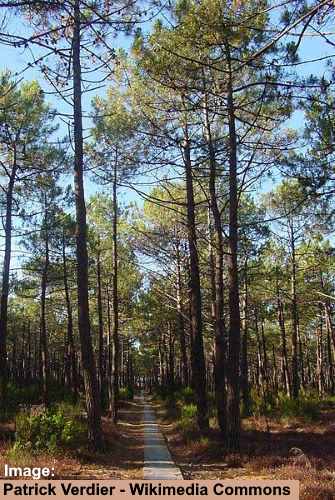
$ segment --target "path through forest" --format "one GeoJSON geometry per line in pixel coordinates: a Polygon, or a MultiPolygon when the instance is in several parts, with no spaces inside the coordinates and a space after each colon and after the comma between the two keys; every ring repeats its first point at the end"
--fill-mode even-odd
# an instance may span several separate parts
{"type": "Polygon", "coordinates": [[[180,470],[176,465],[173,460],[167,446],[163,435],[156,420],[156,416],[151,404],[142,397],[144,408],[144,467],[143,469],[144,479],[182,480],[183,478],[180,470]]]}
{"type": "Polygon", "coordinates": [[[110,431],[110,423],[106,421],[105,432],[110,441],[114,443],[113,452],[93,466],[81,466],[79,477],[92,476],[101,478],[140,479],[174,480],[183,478],[180,470],[175,464],[167,447],[166,442],[157,422],[155,413],[151,403],[142,395],[135,397],[133,401],[125,402],[120,410],[116,445],[114,436],[108,436],[110,431]]]}

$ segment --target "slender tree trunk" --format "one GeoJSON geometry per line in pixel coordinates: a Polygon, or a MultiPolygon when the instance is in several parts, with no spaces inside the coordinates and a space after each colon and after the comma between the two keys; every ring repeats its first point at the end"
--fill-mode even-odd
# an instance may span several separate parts
{"type": "Polygon", "coordinates": [[[189,382],[188,363],[187,351],[185,333],[185,329],[183,313],[182,294],[181,266],[180,243],[177,235],[176,246],[177,274],[176,300],[177,306],[177,322],[179,337],[181,357],[182,371],[182,380],[184,386],[188,386],[189,382]]]}
{"type": "Polygon", "coordinates": [[[98,337],[99,341],[98,367],[98,376],[100,396],[101,405],[103,405],[103,375],[104,367],[103,363],[104,355],[104,338],[103,334],[104,332],[102,304],[101,281],[101,257],[100,250],[99,248],[97,255],[97,297],[98,317],[99,333],[98,337]]]}
{"type": "Polygon", "coordinates": [[[114,398],[113,411],[113,418],[115,424],[118,420],[119,390],[119,371],[120,357],[119,334],[119,321],[118,298],[118,235],[117,231],[118,221],[117,183],[117,174],[118,160],[116,156],[114,166],[113,193],[113,357],[114,355],[113,364],[113,394],[114,398]]]}
{"type": "Polygon", "coordinates": [[[69,380],[70,387],[71,387],[76,398],[78,391],[77,373],[76,366],[76,357],[74,341],[73,328],[73,321],[72,308],[69,288],[68,281],[68,275],[66,251],[65,233],[63,229],[62,242],[63,273],[63,278],[65,294],[65,298],[67,313],[67,328],[66,351],[66,365],[67,376],[69,380]]]}
{"type": "Polygon", "coordinates": [[[264,402],[266,400],[266,396],[265,385],[266,382],[265,377],[264,367],[263,352],[261,340],[259,331],[258,311],[256,307],[255,312],[255,330],[257,345],[257,364],[258,368],[257,372],[258,376],[258,384],[259,392],[262,394],[264,402]]]}
{"type": "Polygon", "coordinates": [[[273,382],[273,390],[275,395],[279,394],[278,393],[278,381],[277,364],[275,348],[274,344],[272,344],[272,354],[273,372],[273,378],[272,376],[273,382]]]}
{"type": "Polygon", "coordinates": [[[114,399],[113,394],[113,379],[112,381],[113,373],[113,353],[112,332],[111,309],[111,304],[109,288],[109,284],[108,283],[106,288],[107,306],[107,329],[108,333],[107,340],[107,382],[108,402],[108,406],[109,414],[112,415],[113,413],[113,403],[114,399]]]}
{"type": "Polygon", "coordinates": [[[187,222],[190,264],[190,284],[189,282],[190,296],[191,326],[192,338],[192,381],[196,395],[197,413],[198,424],[201,431],[207,430],[209,425],[208,418],[208,410],[206,388],[206,382],[205,363],[202,328],[202,305],[198,256],[196,231],[195,220],[195,208],[192,169],[189,134],[188,133],[188,126],[186,123],[184,133],[184,157],[186,180],[187,204],[187,222]]]}
{"type": "Polygon", "coordinates": [[[47,208],[45,208],[45,214],[43,226],[45,242],[45,250],[44,263],[41,281],[41,310],[40,333],[40,340],[42,363],[42,381],[41,379],[42,387],[43,401],[46,407],[49,405],[49,378],[50,374],[49,369],[49,362],[48,339],[46,319],[46,294],[48,278],[49,260],[49,233],[47,212],[47,208]]]}
{"type": "Polygon", "coordinates": [[[23,322],[22,329],[22,335],[21,352],[21,356],[20,363],[19,368],[20,366],[19,375],[19,381],[20,385],[24,385],[25,381],[26,357],[25,355],[26,353],[26,332],[25,325],[23,322]]]}
{"type": "Polygon", "coordinates": [[[238,451],[240,447],[240,338],[240,313],[239,298],[238,253],[238,197],[237,174],[237,143],[235,123],[235,115],[232,82],[232,75],[229,46],[226,44],[226,52],[229,71],[228,80],[227,106],[229,130],[229,230],[227,263],[228,269],[229,307],[229,339],[227,373],[227,396],[228,418],[228,449],[234,451],[238,451]]]}
{"type": "Polygon", "coordinates": [[[16,150],[14,147],[14,159],[6,195],[6,208],[5,233],[5,246],[3,267],[2,276],[2,281],[0,305],[0,405],[4,407],[6,399],[7,375],[7,351],[6,347],[7,335],[7,324],[8,304],[9,286],[10,272],[11,250],[12,226],[12,216],[13,194],[17,169],[16,158],[16,150]]]}
{"type": "Polygon", "coordinates": [[[276,279],[277,307],[277,312],[278,322],[281,334],[281,340],[282,362],[282,366],[283,384],[286,391],[287,396],[290,396],[291,391],[290,389],[291,385],[290,380],[289,366],[287,348],[286,334],[283,303],[280,298],[279,290],[278,275],[276,279]]]}
{"type": "Polygon", "coordinates": [[[171,323],[169,321],[168,323],[168,385],[171,390],[173,390],[175,383],[175,353],[174,346],[175,340],[174,335],[172,331],[171,323]]]}
{"type": "Polygon", "coordinates": [[[299,314],[298,316],[297,330],[298,334],[298,347],[299,359],[298,357],[299,363],[299,379],[302,387],[305,388],[306,386],[305,374],[304,357],[304,352],[303,345],[301,327],[300,329],[299,314]]]}
{"type": "Polygon", "coordinates": [[[26,375],[25,382],[28,386],[30,383],[32,378],[31,367],[32,360],[31,359],[31,325],[30,321],[28,321],[27,328],[27,358],[26,375]]]}
{"type": "Polygon", "coordinates": [[[333,348],[335,353],[335,329],[333,324],[332,317],[331,307],[329,301],[326,301],[324,305],[325,311],[326,321],[327,327],[331,337],[333,344],[333,348]]]}
{"type": "Polygon", "coordinates": [[[322,306],[320,303],[320,318],[319,327],[316,331],[317,340],[316,359],[316,371],[317,383],[318,393],[321,398],[324,393],[324,377],[323,354],[323,323],[322,306]]]}
{"type": "Polygon", "coordinates": [[[214,225],[214,248],[215,252],[214,263],[214,284],[215,288],[214,317],[215,345],[215,387],[216,403],[219,427],[222,432],[227,434],[226,382],[225,365],[226,359],[225,355],[226,347],[226,330],[224,320],[223,272],[223,236],[221,216],[217,200],[216,187],[216,156],[212,136],[208,109],[207,96],[205,96],[205,105],[204,109],[205,121],[205,136],[209,153],[209,180],[210,206],[213,217],[214,225]]]}
{"type": "Polygon", "coordinates": [[[332,394],[334,394],[335,390],[334,364],[332,353],[332,347],[330,333],[328,327],[327,329],[327,348],[328,368],[328,391],[332,394]]]}
{"type": "Polygon", "coordinates": [[[267,350],[267,346],[264,331],[264,318],[262,318],[261,325],[261,337],[263,356],[263,362],[264,378],[266,382],[266,387],[268,391],[269,388],[269,367],[267,350]]]}
{"type": "Polygon", "coordinates": [[[296,264],[295,241],[293,223],[290,223],[290,228],[291,250],[292,254],[291,259],[291,299],[292,321],[292,395],[291,393],[292,398],[297,399],[299,396],[300,385],[299,374],[298,345],[298,308],[297,304],[296,281],[296,264]]]}
{"type": "Polygon", "coordinates": [[[73,51],[72,57],[73,67],[74,111],[74,147],[75,151],[74,178],[76,210],[76,245],[77,267],[78,309],[78,323],[81,348],[81,360],[84,379],[86,403],[88,418],[88,439],[92,448],[100,448],[102,444],[101,417],[101,411],[99,398],[95,364],[92,343],[90,327],[88,292],[88,265],[87,242],[86,210],[85,203],[83,173],[83,142],[82,109],[81,68],[80,54],[81,42],[80,1],[74,0],[74,16],[73,51]]]}
{"type": "Polygon", "coordinates": [[[243,330],[242,344],[241,369],[241,387],[243,406],[243,412],[245,416],[249,416],[251,413],[251,401],[250,390],[249,377],[248,354],[248,282],[247,263],[246,259],[244,269],[244,283],[245,287],[244,292],[244,307],[243,330]]]}

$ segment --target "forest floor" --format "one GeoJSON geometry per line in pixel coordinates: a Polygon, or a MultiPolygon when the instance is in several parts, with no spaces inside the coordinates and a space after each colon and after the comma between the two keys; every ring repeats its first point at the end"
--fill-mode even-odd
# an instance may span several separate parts
{"type": "Polygon", "coordinates": [[[181,470],[185,479],[296,479],[300,481],[300,498],[304,500],[335,500],[335,408],[328,408],[323,411],[320,419],[312,423],[307,423],[298,418],[281,421],[262,417],[243,419],[243,426],[241,448],[241,454],[229,455],[223,455],[224,443],[218,430],[213,429],[205,436],[201,436],[194,433],[186,438],[178,428],[177,422],[171,417],[162,404],[155,402],[154,406],[174,460],[181,470]],[[292,448],[299,448],[295,456],[292,452],[292,448]]]}
{"type": "Polygon", "coordinates": [[[109,418],[103,417],[103,429],[105,450],[101,453],[91,453],[84,449],[67,453],[63,451],[52,455],[40,453],[35,455],[19,450],[14,453],[10,452],[12,445],[12,439],[14,435],[14,423],[0,423],[0,478],[3,478],[5,464],[18,467],[53,467],[55,472],[55,479],[143,479],[143,404],[139,399],[132,402],[123,402],[119,414],[120,420],[117,426],[112,425],[109,418]]]}

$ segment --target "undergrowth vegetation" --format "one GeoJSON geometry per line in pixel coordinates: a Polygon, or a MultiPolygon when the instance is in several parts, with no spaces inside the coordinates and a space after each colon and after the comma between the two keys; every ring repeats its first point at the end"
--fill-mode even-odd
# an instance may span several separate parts
{"type": "Polygon", "coordinates": [[[87,424],[80,419],[81,408],[75,406],[71,407],[68,403],[61,403],[60,405],[42,412],[36,415],[31,415],[24,413],[17,414],[16,423],[15,441],[12,452],[16,452],[22,450],[33,452],[47,451],[53,453],[61,448],[79,448],[85,444],[85,438],[87,431],[87,424]]]}
{"type": "MultiPolygon", "coordinates": [[[[319,399],[316,394],[312,393],[303,394],[295,400],[281,393],[276,397],[269,395],[258,395],[256,391],[252,391],[251,417],[266,417],[278,422],[283,421],[288,421],[296,419],[303,419],[306,423],[316,421],[320,418],[322,408],[325,406],[331,406],[335,403],[329,398],[326,400],[319,399]]],[[[186,440],[192,439],[199,431],[197,424],[197,413],[195,397],[193,390],[189,387],[169,391],[165,388],[158,388],[155,393],[155,398],[159,400],[164,404],[166,415],[169,419],[174,420],[177,428],[186,440]]],[[[210,424],[212,427],[217,428],[215,401],[215,397],[213,393],[208,394],[210,424]]]]}
{"type": "Polygon", "coordinates": [[[126,387],[119,389],[119,399],[122,400],[133,400],[134,396],[134,391],[132,387],[126,387]]]}

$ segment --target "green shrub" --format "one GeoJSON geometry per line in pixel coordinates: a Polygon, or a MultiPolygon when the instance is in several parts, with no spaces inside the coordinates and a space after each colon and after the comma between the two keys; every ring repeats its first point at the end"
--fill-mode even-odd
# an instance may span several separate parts
{"type": "Polygon", "coordinates": [[[189,387],[187,387],[180,389],[176,394],[176,399],[181,400],[183,403],[188,404],[194,403],[195,399],[195,397],[193,389],[189,387]]]}
{"type": "Polygon", "coordinates": [[[197,409],[196,405],[192,404],[186,404],[181,407],[181,418],[185,418],[192,419],[196,418],[197,413],[197,409]]]}
{"type": "Polygon", "coordinates": [[[281,417],[301,417],[308,421],[312,421],[318,419],[320,415],[320,401],[316,399],[303,398],[303,397],[295,400],[285,397],[280,400],[278,409],[281,417]]]}
{"type": "Polygon", "coordinates": [[[134,392],[132,387],[124,387],[126,388],[121,388],[119,391],[119,399],[122,400],[132,400],[134,397],[134,392]]]}
{"type": "Polygon", "coordinates": [[[301,395],[302,396],[295,400],[290,398],[285,393],[279,393],[277,397],[271,394],[267,394],[266,397],[260,396],[254,391],[252,391],[252,414],[256,416],[275,416],[281,418],[295,418],[299,417],[309,421],[315,420],[319,417],[321,408],[321,401],[313,393],[301,395]]]}
{"type": "Polygon", "coordinates": [[[192,419],[180,418],[177,423],[177,428],[183,435],[187,440],[190,439],[197,433],[198,429],[196,422],[192,419]]]}
{"type": "MultiPolygon", "coordinates": [[[[259,395],[256,390],[252,389],[251,392],[250,405],[251,415],[258,417],[259,416],[271,416],[275,415],[278,409],[278,399],[275,395],[270,393],[264,394],[259,395]]],[[[243,404],[241,404],[242,415],[244,411],[243,404]]]]}
{"type": "Polygon", "coordinates": [[[38,415],[31,416],[26,414],[19,414],[16,419],[16,437],[14,449],[27,449],[38,452],[43,450],[53,452],[60,447],[77,447],[84,442],[86,435],[86,425],[80,421],[66,415],[60,410],[55,409],[46,411],[38,415]]]}
{"type": "Polygon", "coordinates": [[[186,439],[191,439],[198,430],[196,418],[197,414],[197,407],[193,404],[182,405],[180,413],[181,415],[178,420],[177,427],[182,433],[186,439]]]}

